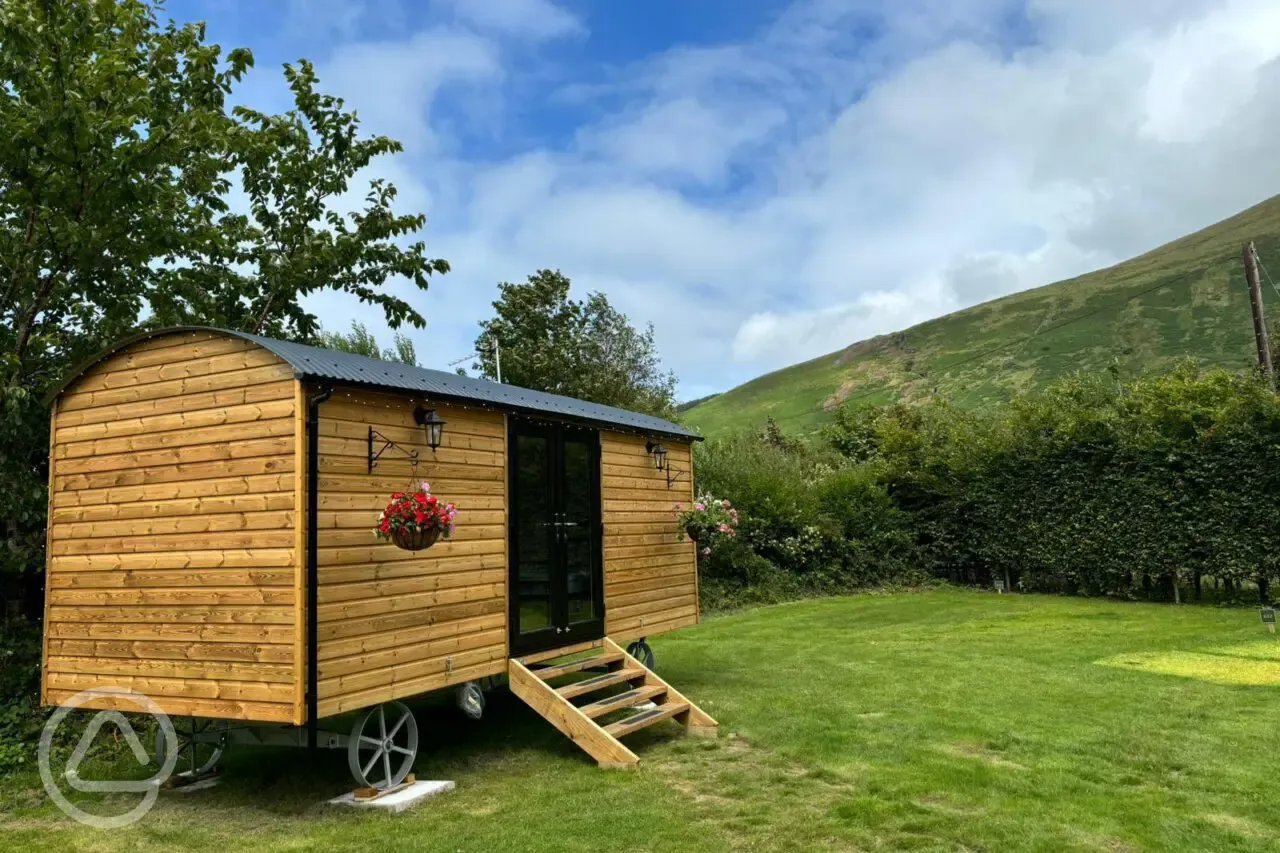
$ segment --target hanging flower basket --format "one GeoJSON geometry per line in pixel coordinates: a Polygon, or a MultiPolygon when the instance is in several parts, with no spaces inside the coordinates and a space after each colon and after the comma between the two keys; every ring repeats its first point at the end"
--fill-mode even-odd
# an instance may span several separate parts
{"type": "Polygon", "coordinates": [[[392,540],[399,548],[409,551],[419,551],[428,548],[440,538],[440,530],[430,530],[414,529],[403,527],[393,531],[392,540]]]}
{"type": "Polygon", "coordinates": [[[681,539],[687,537],[697,545],[701,545],[700,553],[705,556],[711,553],[711,547],[719,537],[735,537],[738,520],[738,511],[734,509],[728,500],[720,500],[707,493],[696,499],[690,508],[686,508],[681,504],[676,504],[673,510],[673,516],[681,527],[681,539]]]}
{"type": "Polygon", "coordinates": [[[389,541],[404,550],[419,551],[430,547],[441,539],[448,539],[452,535],[458,511],[453,503],[444,503],[430,493],[428,482],[423,482],[413,491],[393,493],[387,506],[381,514],[374,532],[376,538],[389,541]]]}

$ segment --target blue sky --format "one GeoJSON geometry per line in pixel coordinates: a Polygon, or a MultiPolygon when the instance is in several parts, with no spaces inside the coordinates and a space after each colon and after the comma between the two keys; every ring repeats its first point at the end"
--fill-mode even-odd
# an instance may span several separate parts
{"type": "MultiPolygon", "coordinates": [[[[263,110],[288,108],[279,65],[302,56],[316,63],[323,87],[357,109],[368,132],[398,137],[406,151],[369,168],[398,186],[401,210],[427,213],[427,247],[454,266],[423,295],[402,287],[430,322],[412,334],[424,364],[439,367],[466,354],[501,280],[518,281],[540,267],[560,268],[580,295],[600,289],[637,323],[654,323],[663,361],[678,373],[682,398],[722,390],[756,375],[975,303],[1124,259],[1280,191],[1280,158],[1273,156],[1280,120],[1280,5],[1264,0],[677,0],[170,0],[170,15],[208,21],[211,41],[253,49],[258,65],[236,97],[263,110]]],[[[354,317],[389,339],[380,316],[345,297],[327,295],[310,303],[327,326],[344,328],[354,317]]]]}

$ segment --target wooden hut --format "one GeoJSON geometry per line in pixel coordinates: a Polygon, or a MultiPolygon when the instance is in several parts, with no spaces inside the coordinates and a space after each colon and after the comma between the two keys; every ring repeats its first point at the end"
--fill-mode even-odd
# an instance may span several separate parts
{"type": "Polygon", "coordinates": [[[150,333],[114,345],[68,379],[52,403],[47,580],[42,701],[54,706],[85,690],[100,691],[87,708],[124,707],[108,688],[126,688],[151,696],[167,714],[292,729],[315,746],[321,718],[374,708],[439,689],[506,676],[513,691],[605,765],[633,765],[638,759],[616,738],[671,717],[694,731],[714,731],[715,722],[653,673],[643,638],[698,622],[696,545],[680,536],[671,510],[692,497],[692,432],[662,419],[527,389],[226,330],[183,328],[150,333]],[[373,527],[391,492],[403,490],[412,476],[460,508],[455,535],[421,552],[375,540],[373,527]]]}

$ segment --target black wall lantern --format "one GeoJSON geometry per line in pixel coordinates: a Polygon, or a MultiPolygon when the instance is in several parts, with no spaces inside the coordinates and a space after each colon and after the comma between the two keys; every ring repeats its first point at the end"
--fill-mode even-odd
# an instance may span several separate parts
{"type": "Polygon", "coordinates": [[[667,464],[667,449],[660,443],[655,443],[649,440],[646,444],[646,451],[653,456],[655,464],[656,470],[666,470],[667,464]]]}
{"type": "Polygon", "coordinates": [[[446,421],[440,417],[435,410],[420,406],[415,409],[414,415],[415,421],[418,425],[423,426],[426,432],[427,444],[434,451],[441,446],[443,431],[446,421]]]}
{"type": "Polygon", "coordinates": [[[649,440],[645,444],[646,451],[653,456],[656,469],[665,472],[667,486],[669,490],[686,472],[673,473],[668,462],[668,453],[666,448],[660,443],[649,440]]]}

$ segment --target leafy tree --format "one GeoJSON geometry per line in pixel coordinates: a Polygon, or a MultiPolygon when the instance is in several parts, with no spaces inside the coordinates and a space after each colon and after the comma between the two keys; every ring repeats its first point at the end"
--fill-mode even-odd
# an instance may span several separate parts
{"type": "Polygon", "coordinates": [[[353,321],[350,332],[345,334],[340,332],[320,330],[315,341],[316,345],[329,349],[376,358],[386,361],[418,366],[414,344],[408,337],[400,333],[394,335],[393,346],[385,349],[380,348],[374,336],[363,324],[353,321]]]}
{"type": "MultiPolygon", "coordinates": [[[[154,10],[142,3],[101,1],[77,3],[7,0],[0,8],[0,286],[0,425],[7,437],[0,455],[0,571],[38,568],[42,562],[48,425],[41,394],[71,364],[134,327],[145,300],[165,274],[162,263],[200,251],[228,189],[226,150],[232,123],[224,110],[224,98],[253,60],[247,51],[232,51],[223,60],[219,47],[205,44],[201,25],[158,24],[154,10]]],[[[22,591],[30,611],[39,588],[30,575],[22,591]]]]}
{"type": "Polygon", "coordinates": [[[798,441],[785,435],[772,416],[768,416],[765,425],[757,436],[761,442],[780,451],[792,451],[798,448],[798,441]]]}
{"type": "Polygon", "coordinates": [[[202,252],[229,186],[227,148],[233,123],[224,110],[224,97],[253,61],[248,51],[231,51],[223,62],[218,46],[205,45],[202,25],[158,25],[154,11],[143,3],[106,0],[79,3],[11,0],[0,6],[0,259],[6,279],[0,310],[6,386],[51,380],[69,356],[79,355],[135,326],[143,301],[167,274],[159,263],[202,252]]]}
{"type": "Polygon", "coordinates": [[[282,115],[270,115],[239,105],[233,112],[239,123],[230,137],[232,158],[248,198],[249,214],[229,213],[217,221],[220,239],[190,265],[173,270],[154,307],[158,323],[171,324],[198,318],[214,324],[280,337],[309,337],[317,333],[317,320],[300,305],[300,298],[321,290],[344,291],[381,308],[393,329],[405,321],[420,328],[426,321],[407,301],[380,288],[392,277],[409,281],[426,291],[430,273],[448,273],[447,261],[428,258],[421,240],[403,248],[396,241],[423,228],[425,216],[394,213],[395,186],[381,179],[371,180],[361,209],[345,215],[334,208],[346,205],[352,178],[377,156],[401,152],[402,144],[384,136],[359,139],[356,113],[343,111],[343,100],[317,93],[314,67],[304,59],[296,67],[286,64],[284,73],[294,96],[295,108],[282,115]]]}
{"type": "Polygon", "coordinates": [[[427,258],[422,243],[402,244],[424,218],[393,213],[394,186],[373,180],[355,212],[343,214],[356,171],[400,145],[384,137],[360,138],[355,116],[337,99],[317,93],[314,71],[306,61],[285,68],[296,108],[278,117],[226,104],[235,85],[254,62],[250,51],[206,44],[204,25],[169,22],[161,4],[135,0],[7,0],[0,4],[0,343],[0,427],[7,437],[0,451],[0,598],[15,594],[14,572],[23,573],[28,612],[38,612],[46,504],[48,414],[42,397],[71,366],[131,330],[179,322],[205,323],[304,339],[314,336],[318,323],[301,305],[301,298],[320,289],[340,290],[381,308],[392,326],[426,321],[410,304],[382,287],[401,277],[424,290],[430,273],[447,271],[447,262],[427,258]],[[229,208],[233,182],[248,196],[248,213],[229,208]]]}
{"type": "Polygon", "coordinates": [[[488,378],[497,378],[496,355],[500,355],[503,380],[513,384],[669,418],[674,414],[675,375],[661,369],[651,324],[640,332],[598,292],[589,293],[584,302],[569,298],[570,280],[558,271],[540,270],[522,283],[499,283],[500,299],[493,303],[497,316],[481,323],[482,331],[475,344],[479,362],[473,366],[488,378]],[[493,341],[498,342],[499,354],[494,353],[493,341]]]}

